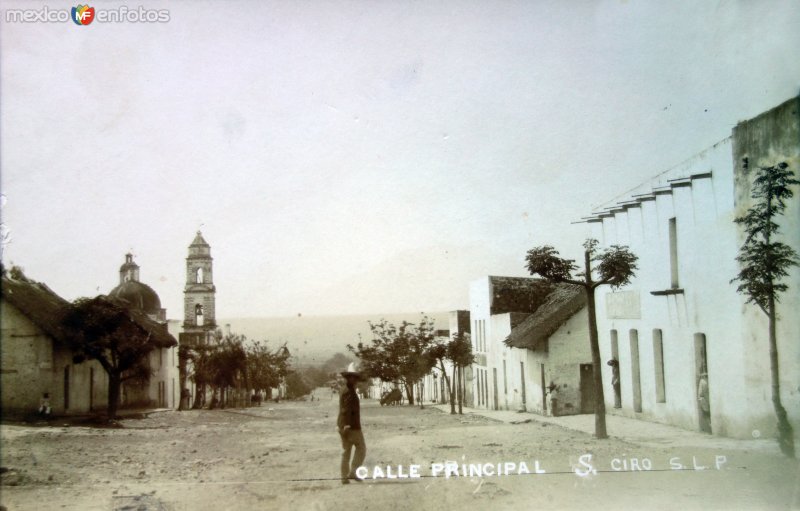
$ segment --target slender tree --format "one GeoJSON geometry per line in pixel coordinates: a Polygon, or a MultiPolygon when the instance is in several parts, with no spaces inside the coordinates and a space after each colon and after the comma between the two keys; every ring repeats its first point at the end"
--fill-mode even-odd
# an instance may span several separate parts
{"type": "Polygon", "coordinates": [[[800,184],[786,162],[774,166],[761,167],[756,171],[751,194],[753,204],[744,215],[736,218],[735,222],[744,228],[745,240],[736,259],[740,263],[741,271],[731,282],[740,282],[736,291],[748,297],[747,303],[756,304],[768,318],[768,337],[771,379],[772,401],[777,418],[778,440],[781,451],[787,456],[794,458],[795,454],[793,429],[781,400],[780,387],[779,360],[776,331],[777,316],[776,307],[781,294],[789,288],[782,280],[792,266],[798,265],[798,254],[793,248],[777,240],[780,230],[776,218],[784,214],[787,199],[793,197],[792,186],[800,184]]]}
{"type": "Polygon", "coordinates": [[[448,343],[435,342],[429,349],[428,355],[432,360],[433,367],[439,371],[444,382],[449,398],[451,414],[455,414],[454,386],[452,385],[447,373],[444,362],[447,358],[448,350],[448,343]]]}
{"type": "Polygon", "coordinates": [[[613,245],[607,250],[598,250],[598,240],[587,239],[584,245],[584,260],[583,271],[577,272],[580,268],[571,260],[561,258],[556,250],[551,246],[537,247],[528,251],[526,258],[527,268],[532,275],[538,275],[553,283],[566,283],[581,287],[586,292],[590,344],[593,368],[593,383],[595,391],[595,436],[600,439],[607,438],[605,415],[605,405],[602,381],[602,372],[597,327],[595,299],[595,290],[601,285],[609,285],[615,288],[626,285],[635,274],[637,257],[624,246],[613,245]]]}
{"type": "Polygon", "coordinates": [[[168,333],[166,327],[151,320],[141,313],[128,307],[126,303],[104,296],[93,298],[80,298],[66,308],[62,321],[68,333],[68,343],[73,352],[73,359],[76,364],[88,360],[97,360],[109,376],[107,416],[109,420],[115,419],[119,405],[121,386],[126,381],[147,381],[151,372],[146,360],[152,350],[173,347],[178,343],[168,333]]]}
{"type": "Polygon", "coordinates": [[[360,341],[356,346],[348,345],[348,349],[357,356],[367,376],[379,378],[382,382],[402,383],[406,391],[406,396],[410,405],[414,405],[414,386],[432,369],[431,360],[426,353],[433,340],[434,325],[431,319],[423,317],[418,325],[404,321],[398,327],[384,320],[369,324],[373,337],[370,346],[360,341]]]}
{"type": "MultiPolygon", "coordinates": [[[[463,397],[464,393],[463,389],[464,383],[463,372],[464,368],[473,364],[475,359],[472,349],[472,345],[470,339],[469,334],[464,332],[455,333],[447,346],[447,358],[452,362],[454,369],[454,384],[456,396],[455,396],[458,403],[458,413],[463,415],[463,397]]],[[[454,412],[451,406],[451,413],[455,413],[454,412]]]]}

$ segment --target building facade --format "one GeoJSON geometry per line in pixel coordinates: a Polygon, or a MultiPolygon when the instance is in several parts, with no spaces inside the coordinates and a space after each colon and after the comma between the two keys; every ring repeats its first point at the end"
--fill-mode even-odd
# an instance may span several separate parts
{"type": "Polygon", "coordinates": [[[551,383],[558,386],[559,410],[565,414],[580,413],[593,399],[592,387],[587,388],[587,374],[591,381],[591,358],[589,350],[586,313],[581,303],[577,308],[570,302],[570,314],[563,314],[564,305],[556,300],[560,288],[538,279],[488,276],[472,282],[470,286],[470,315],[473,349],[476,360],[472,368],[472,382],[473,406],[486,409],[530,411],[543,414],[548,413],[548,399],[547,390],[551,383]],[[534,343],[530,338],[551,325],[555,326],[534,343]],[[560,321],[554,322],[554,314],[558,315],[560,321]]]}
{"type": "MultiPolygon", "coordinates": [[[[753,205],[750,197],[753,168],[787,162],[797,173],[800,168],[800,101],[796,98],[735,127],[731,137],[648,181],[584,219],[602,246],[627,245],[639,258],[636,279],[620,290],[599,289],[597,293],[599,339],[603,361],[618,360],[620,383],[618,395],[611,385],[612,367],[605,367],[604,391],[609,412],[721,435],[744,438],[776,434],[774,410],[772,406],[766,316],[755,305],[749,305],[731,281],[740,271],[735,258],[745,235],[733,220],[753,205]]],[[[800,320],[800,270],[793,268],[785,281],[790,289],[781,296],[777,334],[779,346],[782,399],[796,431],[800,430],[800,320]]],[[[783,218],[778,219],[785,243],[800,251],[800,195],[796,189],[783,218]]]]}
{"type": "Polygon", "coordinates": [[[59,323],[61,312],[68,303],[45,285],[31,280],[20,274],[13,276],[4,274],[2,278],[2,299],[0,303],[0,392],[3,416],[26,416],[36,412],[44,393],[48,394],[53,415],[83,414],[106,408],[108,396],[108,379],[106,373],[97,361],[87,361],[80,364],[73,364],[73,353],[67,346],[64,332],[59,323]]]}

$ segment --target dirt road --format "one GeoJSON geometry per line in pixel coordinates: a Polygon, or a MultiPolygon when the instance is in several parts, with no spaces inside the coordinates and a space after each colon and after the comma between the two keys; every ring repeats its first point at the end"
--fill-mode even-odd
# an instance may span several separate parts
{"type": "Polygon", "coordinates": [[[776,456],[742,450],[644,447],[614,439],[598,441],[591,436],[540,423],[500,424],[478,416],[454,416],[432,409],[381,407],[373,400],[362,401],[362,421],[368,448],[365,482],[343,486],[338,479],[339,441],[335,428],[335,400],[289,402],[239,410],[160,412],[143,419],[123,421],[124,428],[114,430],[60,425],[57,421],[46,427],[10,425],[0,427],[2,438],[2,505],[9,510],[87,510],[368,509],[375,510],[408,509],[795,509],[798,505],[798,464],[776,456]],[[409,475],[414,471],[421,477],[388,477],[409,475]]]}

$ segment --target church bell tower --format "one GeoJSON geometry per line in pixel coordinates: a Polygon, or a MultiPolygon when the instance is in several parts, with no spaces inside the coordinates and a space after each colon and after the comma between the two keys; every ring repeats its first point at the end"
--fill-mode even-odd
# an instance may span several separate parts
{"type": "Polygon", "coordinates": [[[212,258],[210,254],[210,247],[199,230],[190,246],[186,260],[186,282],[184,292],[184,320],[183,329],[185,333],[194,334],[204,334],[208,332],[212,332],[216,329],[215,310],[215,287],[213,283],[213,277],[212,258]]]}

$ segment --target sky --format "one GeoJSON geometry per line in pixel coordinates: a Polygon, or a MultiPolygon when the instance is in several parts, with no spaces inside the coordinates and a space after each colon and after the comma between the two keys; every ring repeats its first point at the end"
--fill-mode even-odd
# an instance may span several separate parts
{"type": "Polygon", "coordinates": [[[548,244],[575,258],[589,229],[575,222],[599,205],[729,136],[734,126],[800,93],[800,6],[797,2],[471,1],[159,1],[91,3],[97,9],[166,9],[170,20],[159,23],[8,22],[9,9],[70,9],[62,2],[0,1],[0,189],[2,193],[3,263],[17,265],[67,299],[106,293],[119,283],[118,270],[129,250],[141,268],[141,279],[157,291],[170,319],[182,317],[186,249],[200,229],[213,252],[218,318],[440,311],[468,308],[468,282],[486,274],[525,276],[524,256],[531,247],[548,244]]]}

